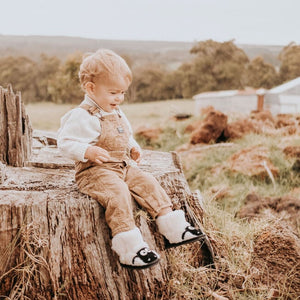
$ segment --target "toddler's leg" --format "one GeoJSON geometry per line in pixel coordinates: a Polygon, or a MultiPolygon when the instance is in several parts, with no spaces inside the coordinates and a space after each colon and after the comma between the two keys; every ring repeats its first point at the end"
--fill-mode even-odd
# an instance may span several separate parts
{"type": "Polygon", "coordinates": [[[184,212],[181,210],[169,211],[172,207],[172,202],[157,180],[150,174],[142,171],[138,168],[130,167],[127,174],[126,181],[131,192],[136,201],[150,213],[153,218],[156,218],[156,222],[160,233],[164,235],[167,240],[166,247],[171,247],[178,246],[182,244],[196,241],[202,238],[204,234],[199,230],[194,228],[185,218],[184,212]],[[164,212],[163,216],[161,212],[164,212]]]}
{"type": "Polygon", "coordinates": [[[153,218],[156,218],[162,210],[172,209],[172,203],[169,197],[156,179],[149,173],[143,171],[135,167],[128,167],[128,171],[125,180],[131,193],[135,200],[139,203],[141,207],[145,208],[153,218]]]}
{"type": "Polygon", "coordinates": [[[112,236],[113,236],[120,232],[128,231],[135,228],[136,226],[134,222],[132,200],[131,195],[125,182],[113,171],[105,168],[94,168],[90,171],[89,169],[86,175],[82,180],[77,182],[81,192],[86,194],[98,201],[105,210],[105,219],[112,232],[112,236]]]}
{"type": "Polygon", "coordinates": [[[87,170],[86,176],[80,178],[77,182],[81,192],[87,194],[98,201],[104,208],[106,221],[112,232],[112,248],[119,256],[121,264],[124,266],[136,268],[145,268],[151,266],[159,261],[159,256],[154,250],[149,250],[148,246],[143,240],[141,233],[135,224],[133,215],[132,198],[127,185],[116,172],[107,168],[94,168],[91,170],[87,170]]]}

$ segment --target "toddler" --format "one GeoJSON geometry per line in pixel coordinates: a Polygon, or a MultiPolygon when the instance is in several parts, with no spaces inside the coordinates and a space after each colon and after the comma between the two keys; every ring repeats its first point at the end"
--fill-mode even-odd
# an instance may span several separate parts
{"type": "Polygon", "coordinates": [[[96,52],[85,57],[81,64],[79,73],[80,83],[86,94],[81,104],[64,115],[61,120],[61,126],[58,132],[58,146],[62,153],[75,161],[75,178],[81,192],[90,196],[98,201],[105,210],[105,218],[112,234],[112,248],[118,255],[122,266],[134,268],[144,268],[152,266],[159,261],[159,255],[155,250],[150,250],[134,220],[132,202],[132,197],[155,219],[159,231],[166,239],[170,247],[193,241],[199,240],[201,236],[201,231],[194,228],[188,223],[182,210],[172,210],[171,200],[155,178],[151,174],[141,171],[137,166],[141,158],[142,150],[133,137],[132,129],[126,117],[119,107],[124,100],[124,96],[132,80],[132,74],[125,60],[111,50],[101,49],[96,52]]]}

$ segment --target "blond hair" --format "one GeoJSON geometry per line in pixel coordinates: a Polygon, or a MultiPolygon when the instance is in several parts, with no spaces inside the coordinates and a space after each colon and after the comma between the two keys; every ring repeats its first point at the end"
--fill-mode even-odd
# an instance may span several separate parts
{"type": "Polygon", "coordinates": [[[114,52],[110,50],[106,49],[100,49],[94,53],[87,53],[83,58],[83,60],[80,66],[79,77],[81,86],[85,91],[85,86],[87,82],[94,82],[94,78],[99,78],[102,80],[112,80],[116,78],[122,77],[130,83],[132,80],[132,73],[130,69],[125,60],[114,52]]]}

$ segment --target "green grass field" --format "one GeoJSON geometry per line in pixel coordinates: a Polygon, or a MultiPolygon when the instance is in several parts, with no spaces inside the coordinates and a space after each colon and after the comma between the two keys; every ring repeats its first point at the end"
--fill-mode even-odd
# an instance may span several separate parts
{"type": "MultiPolygon", "coordinates": [[[[154,126],[167,123],[171,116],[177,113],[188,113],[193,114],[195,108],[194,101],[190,99],[182,99],[178,100],[170,100],[129,104],[124,104],[120,107],[124,112],[131,123],[134,130],[140,126],[154,126]]],[[[57,131],[60,125],[60,118],[69,110],[76,107],[76,105],[64,104],[57,104],[45,102],[43,103],[26,104],[26,111],[28,114],[34,129],[53,131],[57,131]]]]}

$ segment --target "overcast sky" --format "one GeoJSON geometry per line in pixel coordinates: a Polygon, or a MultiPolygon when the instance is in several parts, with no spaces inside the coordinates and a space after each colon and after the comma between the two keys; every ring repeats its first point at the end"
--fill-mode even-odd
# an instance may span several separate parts
{"type": "Polygon", "coordinates": [[[236,43],[265,44],[275,44],[286,45],[292,41],[300,43],[300,0],[105,0],[0,0],[0,34],[11,35],[51,35],[84,37],[100,39],[147,40],[186,41],[192,42],[209,39],[220,41],[235,39],[236,43]]]}

